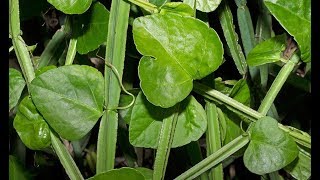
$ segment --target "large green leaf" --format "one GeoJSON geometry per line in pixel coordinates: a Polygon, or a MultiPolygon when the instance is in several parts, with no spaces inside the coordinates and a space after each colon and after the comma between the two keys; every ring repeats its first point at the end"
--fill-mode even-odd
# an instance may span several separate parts
{"type": "Polygon", "coordinates": [[[218,7],[221,2],[221,0],[183,0],[184,3],[188,4],[192,7],[194,7],[195,2],[197,4],[195,5],[197,10],[204,12],[209,12],[213,11],[218,7]]]}
{"type": "Polygon", "coordinates": [[[109,171],[102,173],[96,175],[92,177],[87,179],[88,180],[106,180],[110,179],[110,180],[114,179],[119,180],[143,180],[145,179],[143,175],[137,170],[132,168],[125,167],[121,167],[123,168],[110,170],[109,171]]]}
{"type": "Polygon", "coordinates": [[[16,106],[21,96],[21,94],[26,84],[26,83],[21,73],[17,70],[13,68],[9,68],[9,110],[16,106]]]}
{"type": "MultiPolygon", "coordinates": [[[[142,93],[139,93],[135,102],[132,112],[130,124],[129,129],[129,139],[131,144],[137,147],[157,148],[159,135],[161,130],[162,122],[165,119],[172,119],[173,117],[175,108],[170,108],[164,109],[160,107],[154,105],[150,103],[142,93]]],[[[204,110],[202,106],[196,100],[193,96],[188,96],[184,101],[180,102],[180,108],[176,128],[172,145],[172,147],[177,147],[182,146],[191,142],[197,140],[202,136],[206,129],[207,125],[206,115],[204,110]]]]}
{"type": "Polygon", "coordinates": [[[272,14],[279,22],[288,33],[293,36],[298,44],[301,53],[301,57],[304,62],[311,62],[311,0],[293,0],[289,1],[285,0],[264,0],[265,4],[272,14]]]}
{"type": "Polygon", "coordinates": [[[283,34],[282,35],[278,35],[269,39],[266,40],[260,43],[251,50],[248,55],[247,60],[247,64],[250,66],[257,66],[265,64],[279,61],[283,59],[282,56],[282,51],[284,51],[286,47],[286,36],[287,35],[283,34]]]}
{"type": "Polygon", "coordinates": [[[61,11],[66,14],[81,14],[87,11],[89,8],[92,2],[92,0],[46,0],[51,4],[57,9],[61,11]]]}
{"type": "Polygon", "coordinates": [[[21,163],[15,156],[9,155],[9,180],[27,180],[31,179],[31,174],[25,169],[21,163]]]}
{"type": "Polygon", "coordinates": [[[223,49],[222,44],[216,32],[203,22],[192,17],[187,17],[178,15],[171,13],[166,14],[155,14],[135,19],[133,23],[133,33],[134,41],[138,51],[143,55],[139,63],[139,71],[140,85],[147,98],[152,104],[166,108],[171,107],[188,96],[192,89],[194,79],[201,79],[217,69],[222,62],[223,56],[223,49]]]}
{"type": "Polygon", "coordinates": [[[32,98],[37,108],[52,128],[62,137],[69,140],[77,140],[83,137],[90,131],[102,114],[104,98],[104,80],[102,74],[96,69],[92,67],[83,65],[71,65],[69,66],[64,66],[49,70],[40,75],[33,80],[30,87],[32,98]]]}
{"type": "Polygon", "coordinates": [[[283,168],[295,178],[299,180],[305,180],[310,179],[311,173],[311,155],[306,152],[303,151],[305,150],[300,149],[299,152],[298,158],[297,158],[287,166],[283,168]]]}
{"type": "Polygon", "coordinates": [[[294,160],[298,155],[298,148],[295,142],[289,135],[289,134],[279,129],[277,121],[275,119],[268,117],[262,117],[256,122],[250,130],[251,137],[251,141],[249,145],[244,154],[244,163],[247,168],[253,173],[261,175],[282,169],[283,168],[294,160]]]}
{"type": "Polygon", "coordinates": [[[39,150],[47,147],[51,144],[50,131],[49,127],[41,115],[40,115],[29,96],[26,96],[21,102],[18,107],[18,111],[16,115],[14,120],[13,125],[20,138],[25,145],[29,148],[33,150],[39,150]]]}
{"type": "Polygon", "coordinates": [[[88,11],[80,16],[79,23],[79,35],[77,38],[77,51],[81,54],[87,54],[87,53],[96,49],[102,44],[107,41],[108,22],[109,20],[109,12],[104,6],[104,5],[99,2],[95,2],[88,11]]]}

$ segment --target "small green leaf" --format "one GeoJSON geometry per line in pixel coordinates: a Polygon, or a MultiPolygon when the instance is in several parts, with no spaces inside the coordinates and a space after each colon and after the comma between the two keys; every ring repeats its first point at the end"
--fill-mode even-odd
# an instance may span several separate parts
{"type": "Polygon", "coordinates": [[[144,56],[140,60],[138,69],[139,71],[140,85],[147,98],[152,104],[166,108],[173,106],[187,97],[193,88],[193,80],[202,78],[213,72],[221,65],[223,57],[223,49],[222,44],[216,32],[203,22],[195,18],[182,16],[171,13],[166,14],[157,14],[136,18],[133,23],[133,33],[134,41],[138,51],[144,56]]]}
{"type": "Polygon", "coordinates": [[[31,99],[28,95],[21,102],[18,107],[18,111],[13,122],[13,125],[20,138],[25,145],[29,148],[33,150],[40,150],[47,147],[51,144],[50,131],[49,127],[43,118],[38,112],[31,99]]]}
{"type": "Polygon", "coordinates": [[[300,149],[298,157],[292,162],[287,166],[283,168],[286,171],[295,178],[299,180],[300,179],[304,180],[310,179],[311,173],[311,155],[306,152],[305,152],[301,149],[300,149]]]}
{"type": "Polygon", "coordinates": [[[281,34],[283,35],[278,35],[268,39],[260,43],[251,50],[248,55],[247,60],[247,64],[250,66],[257,66],[278,61],[283,60],[282,55],[282,51],[284,51],[286,47],[286,34],[281,34]]]}
{"type": "Polygon", "coordinates": [[[123,168],[110,170],[109,171],[102,173],[96,175],[92,177],[87,179],[88,180],[105,180],[109,179],[124,180],[143,180],[145,179],[143,175],[137,170],[132,168],[125,167],[121,167],[123,168]]]}
{"type": "Polygon", "coordinates": [[[145,180],[152,180],[153,178],[153,170],[147,168],[141,167],[136,167],[138,168],[134,168],[141,173],[145,178],[145,180]]]}
{"type": "Polygon", "coordinates": [[[15,156],[9,155],[9,180],[27,180],[31,179],[31,174],[26,170],[15,156]]]}
{"type": "Polygon", "coordinates": [[[77,38],[77,52],[81,54],[87,54],[87,53],[96,49],[102,44],[107,41],[108,24],[109,18],[109,12],[104,6],[104,5],[99,2],[95,2],[88,11],[80,16],[79,23],[79,28],[80,34],[77,38]]]}
{"type": "Polygon", "coordinates": [[[26,83],[21,73],[17,70],[13,68],[9,68],[9,110],[16,106],[21,96],[21,94],[26,84],[26,83]]]}
{"type": "Polygon", "coordinates": [[[184,0],[183,2],[191,6],[192,7],[194,7],[195,2],[196,4],[196,9],[203,12],[209,12],[213,11],[218,7],[221,2],[221,0],[184,0]]]}
{"type": "Polygon", "coordinates": [[[58,0],[46,0],[51,4],[57,9],[61,11],[66,14],[81,14],[87,11],[89,8],[92,2],[92,0],[62,0],[64,1],[58,0]]]}
{"type": "Polygon", "coordinates": [[[311,0],[294,0],[290,1],[284,0],[265,0],[264,2],[267,7],[271,13],[279,22],[288,33],[293,36],[298,44],[301,53],[301,57],[304,62],[311,62],[311,0]]]}
{"type": "Polygon", "coordinates": [[[68,140],[77,140],[83,137],[90,131],[101,116],[103,111],[104,93],[104,80],[102,74],[96,69],[92,67],[84,65],[71,65],[67,66],[63,66],[49,70],[40,75],[33,80],[30,87],[32,98],[37,108],[52,128],[62,137],[68,140]]]}
{"type": "Polygon", "coordinates": [[[165,4],[161,7],[160,14],[173,13],[180,14],[178,15],[185,16],[190,16],[190,17],[194,16],[194,10],[187,4],[180,2],[170,2],[165,4]]]}
{"type": "Polygon", "coordinates": [[[289,134],[279,129],[277,121],[275,119],[268,117],[262,117],[256,122],[250,130],[251,137],[251,141],[249,145],[244,154],[244,163],[247,168],[253,173],[261,175],[282,169],[294,160],[298,155],[298,148],[295,142],[289,135],[289,134]]]}
{"type": "MultiPolygon", "coordinates": [[[[158,144],[158,139],[161,129],[163,119],[173,118],[174,108],[165,109],[152,105],[145,97],[142,93],[139,93],[132,111],[131,119],[129,129],[129,139],[131,144],[137,147],[157,148],[158,144]]],[[[197,140],[202,136],[206,129],[207,125],[206,115],[204,110],[202,106],[196,100],[193,96],[190,96],[180,103],[180,111],[178,117],[176,128],[172,145],[172,147],[177,147],[182,146],[191,142],[197,140]]]]}

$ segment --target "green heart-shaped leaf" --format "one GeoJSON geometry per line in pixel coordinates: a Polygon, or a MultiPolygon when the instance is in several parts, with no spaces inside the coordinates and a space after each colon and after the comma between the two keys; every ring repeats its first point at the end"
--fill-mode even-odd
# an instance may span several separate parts
{"type": "Polygon", "coordinates": [[[38,112],[30,97],[29,98],[28,96],[23,99],[19,105],[17,113],[14,119],[13,125],[20,138],[25,145],[29,148],[33,150],[40,150],[47,147],[51,144],[50,131],[49,127],[43,118],[38,112]]]}
{"type": "Polygon", "coordinates": [[[9,68],[9,110],[16,106],[21,96],[21,94],[26,84],[26,83],[21,73],[17,70],[13,68],[9,68]]]}
{"type": "Polygon", "coordinates": [[[87,53],[96,49],[102,44],[107,41],[108,24],[109,20],[109,14],[108,10],[104,7],[104,5],[99,2],[95,2],[88,11],[80,16],[79,28],[80,34],[77,38],[77,51],[81,54],[87,54],[87,53]]]}
{"type": "Polygon", "coordinates": [[[46,0],[51,4],[57,9],[61,11],[66,14],[81,14],[87,11],[89,8],[92,2],[92,0],[46,0]]]}
{"type": "Polygon", "coordinates": [[[286,47],[286,36],[287,35],[283,34],[271,38],[264,41],[260,43],[251,50],[248,55],[247,60],[247,64],[250,66],[257,66],[269,63],[280,61],[282,58],[282,51],[284,51],[286,47]]]}
{"type": "Polygon", "coordinates": [[[251,137],[251,141],[249,145],[244,154],[244,163],[247,168],[253,173],[261,175],[276,171],[281,169],[293,161],[298,155],[298,150],[297,146],[295,142],[289,135],[289,134],[279,129],[277,121],[275,119],[268,117],[262,117],[256,122],[250,130],[251,137]]]}
{"type": "Polygon", "coordinates": [[[96,175],[92,177],[87,179],[88,180],[106,180],[110,179],[123,180],[143,180],[145,179],[143,175],[137,170],[132,168],[125,167],[121,167],[123,168],[110,170],[109,171],[102,173],[96,175]]]}
{"type": "Polygon", "coordinates": [[[103,110],[104,94],[104,80],[102,74],[96,69],[92,67],[83,65],[71,65],[69,66],[64,66],[54,69],[49,70],[40,75],[33,80],[30,87],[32,98],[37,108],[52,128],[62,137],[69,140],[77,140],[83,137],[91,130],[102,114],[103,110]]]}
{"type": "Polygon", "coordinates": [[[293,36],[298,44],[301,53],[301,57],[304,62],[311,62],[311,0],[293,0],[289,1],[285,0],[265,0],[264,2],[267,7],[273,15],[279,22],[288,33],[293,36]]]}
{"type": "Polygon", "coordinates": [[[222,62],[223,56],[223,49],[222,44],[216,32],[203,22],[192,17],[186,17],[171,13],[166,14],[157,14],[136,18],[133,23],[133,33],[134,41],[138,51],[144,56],[140,60],[138,69],[139,71],[140,85],[146,97],[152,104],[166,108],[171,107],[188,96],[193,87],[193,80],[203,78],[217,69],[222,62]]]}
{"type": "Polygon", "coordinates": [[[213,11],[218,7],[221,2],[221,0],[183,0],[183,2],[191,6],[191,7],[195,7],[193,6],[196,5],[196,9],[203,12],[209,12],[213,11]]]}
{"type": "MultiPolygon", "coordinates": [[[[154,106],[153,104],[149,103],[145,96],[140,92],[136,99],[135,104],[132,110],[131,119],[129,129],[129,139],[131,144],[137,147],[157,148],[159,135],[161,130],[162,122],[164,119],[173,118],[173,115],[175,108],[170,108],[164,109],[160,107],[154,106]]],[[[189,96],[180,103],[180,111],[178,117],[176,128],[173,140],[172,147],[177,147],[182,146],[191,142],[197,140],[202,136],[206,129],[207,125],[207,121],[205,112],[202,106],[196,100],[193,96],[189,96]]]]}

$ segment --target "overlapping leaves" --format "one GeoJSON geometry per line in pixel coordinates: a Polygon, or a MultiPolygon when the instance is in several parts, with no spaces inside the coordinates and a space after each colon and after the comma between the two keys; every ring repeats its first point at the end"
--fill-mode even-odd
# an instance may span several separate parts
{"type": "Polygon", "coordinates": [[[286,30],[289,34],[293,36],[298,44],[301,53],[301,57],[304,62],[311,62],[311,0],[294,0],[290,1],[284,0],[265,0],[264,2],[267,7],[273,15],[286,30]]]}
{"type": "Polygon", "coordinates": [[[35,150],[40,150],[47,147],[51,144],[50,131],[49,127],[43,118],[38,112],[30,97],[29,98],[28,96],[23,99],[19,105],[17,114],[16,115],[14,120],[13,125],[20,138],[25,145],[29,148],[35,150]]]}

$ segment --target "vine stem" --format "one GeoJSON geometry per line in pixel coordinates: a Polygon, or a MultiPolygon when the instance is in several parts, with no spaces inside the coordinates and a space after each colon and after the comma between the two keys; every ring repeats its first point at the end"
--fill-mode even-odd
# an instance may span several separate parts
{"type": "Polygon", "coordinates": [[[82,180],[84,179],[82,175],[74,161],[70,154],[60,140],[60,139],[56,133],[52,130],[52,131],[50,134],[51,138],[51,142],[54,150],[57,155],[58,155],[59,159],[65,170],[71,180],[82,180]]]}
{"type": "Polygon", "coordinates": [[[124,64],[126,41],[127,32],[130,7],[130,4],[123,0],[112,0],[110,12],[109,25],[106,49],[105,62],[105,66],[111,65],[118,71],[119,77],[114,74],[112,69],[105,67],[105,105],[106,109],[101,119],[98,136],[97,149],[97,155],[96,174],[101,173],[110,170],[114,168],[114,164],[116,147],[117,138],[118,122],[118,114],[117,110],[118,108],[121,90],[121,85],[120,87],[123,72],[124,64]]]}
{"type": "MultiPolygon", "coordinates": [[[[9,0],[9,28],[15,52],[18,59],[19,64],[26,79],[27,83],[28,89],[31,82],[35,77],[34,68],[30,56],[29,52],[26,45],[24,41],[20,35],[20,30],[19,7],[19,0],[9,0]]],[[[68,175],[71,180],[80,180],[84,179],[82,175],[71,156],[59,139],[52,128],[50,133],[52,145],[55,151],[58,156],[61,163],[65,169],[68,175]]]]}
{"type": "MultiPolygon", "coordinates": [[[[206,113],[207,117],[207,122],[208,122],[206,134],[207,150],[207,156],[208,156],[214,153],[221,148],[220,123],[218,118],[219,118],[216,105],[210,101],[206,101],[205,108],[206,113]]],[[[208,176],[209,174],[210,179],[223,179],[223,168],[222,163],[219,163],[218,165],[210,170],[208,176]]]]}
{"type": "MultiPolygon", "coordinates": [[[[195,81],[193,91],[202,96],[206,98],[214,101],[220,104],[224,104],[224,105],[238,114],[242,115],[248,118],[251,122],[255,122],[257,119],[266,116],[258,112],[227,96],[220,92],[200,83],[195,81]]],[[[290,136],[298,143],[308,148],[311,148],[311,139],[310,135],[302,131],[289,126],[285,126],[279,123],[278,124],[279,128],[289,133],[290,136]]]]}
{"type": "Polygon", "coordinates": [[[13,47],[17,58],[23,74],[26,79],[28,90],[31,82],[34,78],[35,76],[34,69],[27,46],[21,36],[20,24],[19,11],[19,1],[17,0],[10,0],[9,3],[9,28],[10,34],[12,41],[13,47]]]}
{"type": "Polygon", "coordinates": [[[266,115],[274,101],[279,92],[291,73],[294,68],[297,64],[299,60],[299,59],[298,55],[295,54],[281,69],[276,77],[267,93],[260,106],[258,110],[262,115],[266,115]]]}
{"type": "Polygon", "coordinates": [[[172,119],[170,118],[164,119],[163,122],[159,137],[159,144],[157,150],[155,161],[154,163],[153,180],[159,180],[164,179],[167,164],[170,152],[170,149],[172,145],[175,130],[177,122],[179,111],[178,112],[179,107],[175,108],[177,109],[172,119]]]}
{"type": "Polygon", "coordinates": [[[65,65],[72,65],[75,57],[76,53],[77,39],[73,38],[71,38],[69,42],[69,45],[67,54],[66,58],[65,65]]]}
{"type": "Polygon", "coordinates": [[[182,180],[193,179],[216,165],[220,163],[225,159],[246,145],[250,140],[249,141],[249,136],[245,136],[241,135],[240,136],[221,148],[213,154],[212,154],[191,168],[174,179],[175,180],[182,180]]]}
{"type": "Polygon", "coordinates": [[[148,11],[152,13],[158,13],[159,11],[156,5],[153,4],[148,2],[149,1],[139,0],[127,0],[130,2],[138,6],[143,8],[148,11]]]}

